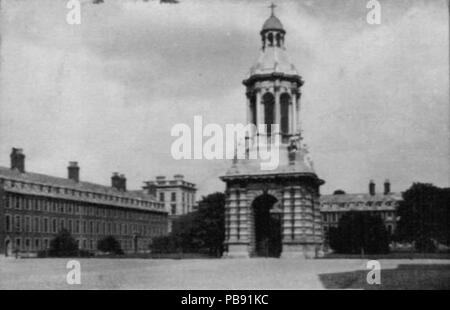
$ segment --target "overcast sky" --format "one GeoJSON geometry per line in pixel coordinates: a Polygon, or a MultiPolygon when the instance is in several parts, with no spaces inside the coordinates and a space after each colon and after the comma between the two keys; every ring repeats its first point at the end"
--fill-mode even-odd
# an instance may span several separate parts
{"type": "MultiPolygon", "coordinates": [[[[175,5],[129,0],[105,0],[105,4],[95,5],[83,0],[81,25],[67,25],[67,0],[2,0],[1,5],[0,166],[9,166],[10,147],[22,147],[26,155],[26,170],[65,177],[67,162],[75,159],[81,165],[81,179],[109,185],[113,170],[126,174],[130,188],[139,188],[143,182],[161,174],[169,176],[180,172],[199,186],[199,196],[225,187],[218,178],[231,164],[227,161],[173,160],[170,154],[171,137],[170,130],[176,122],[192,125],[194,114],[203,116],[204,122],[221,124],[245,122],[245,91],[242,81],[257,58],[260,46],[259,30],[270,13],[268,1],[181,0],[175,5]]],[[[382,11],[381,25],[369,25],[366,21],[366,1],[277,1],[276,13],[287,31],[286,44],[290,58],[305,81],[302,98],[302,118],[305,141],[309,146],[318,175],[326,181],[321,193],[329,193],[338,188],[351,192],[366,192],[369,179],[375,179],[379,191],[385,178],[390,178],[393,191],[403,191],[414,181],[431,182],[440,186],[449,186],[449,34],[447,1],[381,1],[382,11]]]]}

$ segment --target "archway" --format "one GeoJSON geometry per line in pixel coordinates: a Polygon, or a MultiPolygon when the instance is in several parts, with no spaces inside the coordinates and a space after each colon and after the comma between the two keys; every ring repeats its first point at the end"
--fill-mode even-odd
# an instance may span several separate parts
{"type": "Polygon", "coordinates": [[[13,254],[12,247],[12,243],[10,239],[7,237],[5,240],[5,255],[6,257],[14,255],[13,254]]]}
{"type": "Polygon", "coordinates": [[[281,253],[282,249],[281,219],[281,215],[277,211],[277,199],[269,194],[263,194],[255,199],[252,204],[254,219],[255,255],[262,257],[279,257],[281,253]]]}

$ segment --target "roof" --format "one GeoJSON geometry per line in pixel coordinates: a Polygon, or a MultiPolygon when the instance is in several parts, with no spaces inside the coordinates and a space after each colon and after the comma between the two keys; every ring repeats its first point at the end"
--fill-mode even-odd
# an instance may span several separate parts
{"type": "MultiPolygon", "coordinates": [[[[268,164],[268,160],[261,160],[261,158],[257,156],[255,152],[259,152],[255,146],[250,147],[249,157],[254,159],[238,159],[234,160],[232,165],[225,175],[221,176],[222,180],[237,178],[260,178],[283,177],[295,177],[299,176],[306,177],[311,177],[315,179],[318,179],[311,162],[309,162],[302,151],[298,151],[296,154],[296,158],[292,163],[289,159],[288,150],[288,145],[279,145],[278,162],[274,163],[273,169],[268,169],[266,170],[262,169],[262,163],[268,164]]],[[[319,182],[323,182],[320,179],[319,182]]]]}
{"type": "MultiPolygon", "coordinates": [[[[29,172],[22,173],[16,169],[12,169],[0,166],[0,179],[39,185],[55,187],[68,190],[112,196],[129,199],[137,201],[151,202],[153,204],[158,202],[151,196],[138,191],[120,191],[112,187],[107,186],[83,181],[76,182],[74,180],[37,173],[29,172]]],[[[43,193],[43,191],[39,189],[30,187],[20,188],[18,187],[9,186],[5,187],[8,191],[26,193],[39,195],[54,196],[54,193],[43,193]]],[[[132,203],[128,205],[140,209],[150,210],[147,206],[140,208],[132,203]]],[[[77,200],[87,200],[77,196],[76,196],[77,200]]],[[[108,204],[114,204],[113,201],[107,200],[108,204]]],[[[65,198],[70,199],[70,195],[65,198]]],[[[72,199],[75,199],[75,198],[72,194],[72,199]]],[[[86,199],[90,201],[95,199],[86,199]]],[[[121,207],[124,203],[120,203],[121,207]]]]}
{"type": "Polygon", "coordinates": [[[265,22],[262,29],[263,31],[266,30],[284,30],[283,26],[281,22],[276,16],[272,14],[265,22]]]}
{"type": "Polygon", "coordinates": [[[266,47],[261,53],[255,64],[251,67],[249,76],[260,74],[282,73],[286,75],[298,76],[298,72],[294,65],[290,61],[285,50],[285,49],[277,47],[266,47]]]}
{"type": "MultiPolygon", "coordinates": [[[[298,76],[298,73],[294,65],[290,61],[287,55],[286,51],[284,47],[271,46],[267,46],[261,51],[260,55],[255,64],[251,67],[249,75],[250,77],[254,75],[263,75],[275,73],[281,73],[285,75],[292,76],[298,76]]],[[[280,30],[284,31],[283,27],[280,21],[276,16],[272,15],[266,21],[263,26],[262,32],[269,30],[280,30]]]]}
{"type": "Polygon", "coordinates": [[[362,193],[360,194],[343,194],[323,195],[319,198],[321,203],[343,203],[370,202],[368,201],[374,202],[397,201],[402,200],[401,193],[388,193],[390,194],[376,193],[375,195],[371,195],[368,193],[362,193]]]}

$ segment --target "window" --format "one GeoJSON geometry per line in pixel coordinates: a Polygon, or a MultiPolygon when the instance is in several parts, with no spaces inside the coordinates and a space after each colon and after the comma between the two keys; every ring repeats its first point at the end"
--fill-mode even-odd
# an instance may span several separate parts
{"type": "Polygon", "coordinates": [[[171,204],[171,213],[172,215],[176,214],[176,204],[171,204]]]}
{"type": "Polygon", "coordinates": [[[26,232],[30,232],[31,231],[30,222],[30,218],[31,217],[27,216],[25,218],[25,230],[26,232]]]}
{"type": "Polygon", "coordinates": [[[11,230],[11,217],[8,213],[5,218],[5,224],[6,230],[7,232],[11,232],[12,228],[11,230]]]}
{"type": "Polygon", "coordinates": [[[16,214],[14,223],[15,227],[15,231],[17,232],[20,232],[21,230],[21,218],[18,214],[17,216],[16,214]]]}
{"type": "Polygon", "coordinates": [[[31,243],[29,238],[28,237],[25,241],[25,249],[27,250],[31,249],[30,248],[31,243]]]}
{"type": "Polygon", "coordinates": [[[75,230],[75,233],[79,233],[80,229],[79,230],[80,221],[78,220],[76,220],[74,232],[75,230]]]}
{"type": "Polygon", "coordinates": [[[64,219],[60,219],[60,230],[64,229],[65,227],[65,220],[64,219]]]}
{"type": "Polygon", "coordinates": [[[73,223],[72,225],[72,220],[68,220],[68,228],[69,232],[71,232],[72,234],[73,230],[72,227],[73,223]]]}
{"type": "Polygon", "coordinates": [[[44,249],[47,249],[49,245],[49,240],[48,239],[44,239],[44,245],[43,243],[44,249]]]}
{"type": "Polygon", "coordinates": [[[35,243],[34,247],[35,245],[35,250],[40,250],[40,240],[39,239],[35,239],[35,243]]]}
{"type": "Polygon", "coordinates": [[[52,233],[56,233],[57,231],[57,221],[56,219],[52,219],[52,233]]]}
{"type": "Polygon", "coordinates": [[[176,201],[176,192],[172,192],[171,195],[171,201],[174,202],[176,201]]]}
{"type": "Polygon", "coordinates": [[[16,238],[16,249],[21,249],[21,238],[16,238]]]}
{"type": "Polygon", "coordinates": [[[49,229],[48,224],[48,218],[45,218],[44,221],[44,225],[43,229],[45,233],[48,233],[49,229]]]}
{"type": "Polygon", "coordinates": [[[39,219],[40,218],[36,217],[34,219],[33,227],[33,231],[36,232],[40,232],[39,229],[39,219]]]}

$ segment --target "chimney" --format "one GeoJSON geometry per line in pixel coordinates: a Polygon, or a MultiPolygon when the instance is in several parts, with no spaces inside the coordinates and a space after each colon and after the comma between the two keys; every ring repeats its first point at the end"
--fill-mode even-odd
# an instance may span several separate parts
{"type": "Polygon", "coordinates": [[[155,182],[149,181],[148,181],[144,187],[142,188],[146,190],[148,195],[150,195],[154,197],[156,197],[157,193],[157,188],[155,182]]]}
{"type": "Polygon", "coordinates": [[[369,194],[371,195],[375,195],[375,184],[373,180],[370,180],[369,187],[369,194]]]}
{"type": "Polygon", "coordinates": [[[124,174],[120,174],[120,190],[121,190],[125,192],[126,190],[126,178],[124,174]]]}
{"type": "Polygon", "coordinates": [[[71,161],[70,163],[69,161],[68,172],[68,178],[76,182],[79,182],[79,171],[80,169],[77,162],[75,161],[71,161]]]}
{"type": "Polygon", "coordinates": [[[176,181],[180,180],[183,180],[184,179],[184,175],[180,174],[176,174],[175,176],[174,174],[174,180],[178,180],[176,181]]]}
{"type": "Polygon", "coordinates": [[[156,182],[157,184],[161,184],[165,183],[166,180],[164,179],[166,179],[165,176],[157,176],[156,178],[156,182]]]}
{"type": "Polygon", "coordinates": [[[121,190],[121,178],[117,172],[114,172],[111,178],[111,186],[116,189],[119,190],[121,190]]]}
{"type": "Polygon", "coordinates": [[[10,155],[11,163],[11,169],[16,169],[22,173],[26,172],[25,171],[25,155],[23,154],[23,150],[19,148],[12,148],[12,151],[10,155]]]}
{"type": "Polygon", "coordinates": [[[386,195],[390,193],[390,183],[389,179],[386,179],[384,183],[384,195],[386,195]]]}

